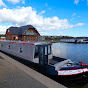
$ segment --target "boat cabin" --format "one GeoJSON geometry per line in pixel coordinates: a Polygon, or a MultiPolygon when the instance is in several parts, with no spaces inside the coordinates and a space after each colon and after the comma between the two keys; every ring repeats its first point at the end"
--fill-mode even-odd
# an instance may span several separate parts
{"type": "Polygon", "coordinates": [[[31,42],[17,41],[2,40],[0,42],[0,50],[1,50],[8,53],[22,58],[28,60],[32,62],[41,64],[42,65],[47,65],[49,63],[49,59],[53,58],[52,57],[52,54],[51,43],[43,42],[31,42]]]}

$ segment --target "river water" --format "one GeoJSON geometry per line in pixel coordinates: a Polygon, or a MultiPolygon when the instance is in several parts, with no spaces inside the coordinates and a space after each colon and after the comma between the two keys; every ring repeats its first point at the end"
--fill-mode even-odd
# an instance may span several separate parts
{"type": "MultiPolygon", "coordinates": [[[[54,56],[57,56],[63,58],[70,59],[75,62],[80,62],[81,61],[86,64],[88,64],[88,44],[81,44],[67,43],[53,43],[52,46],[52,52],[54,56]]],[[[70,88],[88,88],[88,84],[84,85],[66,85],[70,88]]]]}
{"type": "Polygon", "coordinates": [[[53,54],[54,55],[64,58],[69,59],[71,59],[73,61],[77,62],[82,61],[84,63],[88,64],[88,44],[81,44],[67,43],[53,43],[52,47],[54,48],[52,48],[53,54]]]}

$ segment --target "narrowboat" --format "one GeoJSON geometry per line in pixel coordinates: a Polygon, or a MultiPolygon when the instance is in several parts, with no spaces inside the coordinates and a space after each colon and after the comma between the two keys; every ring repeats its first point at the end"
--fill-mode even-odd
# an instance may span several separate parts
{"type": "Polygon", "coordinates": [[[38,65],[39,68],[37,68],[46,74],[51,76],[57,78],[58,81],[65,82],[63,81],[68,82],[68,81],[71,82],[87,82],[88,78],[88,65],[84,64],[81,63],[83,62],[77,63],[72,62],[70,59],[63,59],[52,55],[52,44],[48,42],[31,42],[17,41],[1,40],[0,41],[0,51],[6,52],[7,53],[21,58],[22,59],[27,60],[33,63],[38,65]]]}

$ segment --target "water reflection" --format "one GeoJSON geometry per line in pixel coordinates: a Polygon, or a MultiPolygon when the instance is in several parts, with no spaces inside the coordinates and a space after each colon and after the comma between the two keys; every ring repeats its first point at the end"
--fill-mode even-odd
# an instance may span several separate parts
{"type": "Polygon", "coordinates": [[[70,59],[73,61],[77,62],[82,61],[84,63],[88,64],[88,44],[80,44],[66,43],[55,43],[52,45],[53,49],[52,47],[53,55],[58,56],[63,58],[70,59]]]}

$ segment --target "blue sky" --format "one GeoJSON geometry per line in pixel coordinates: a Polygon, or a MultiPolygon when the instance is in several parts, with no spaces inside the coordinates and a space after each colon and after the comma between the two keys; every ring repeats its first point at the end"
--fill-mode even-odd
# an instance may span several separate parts
{"type": "Polygon", "coordinates": [[[41,35],[54,35],[58,36],[62,35],[67,36],[75,36],[73,37],[82,36],[87,36],[88,38],[88,0],[0,0],[0,32],[1,34],[5,34],[6,29],[10,27],[11,26],[22,26],[30,24],[34,26],[38,30],[41,35]]]}

